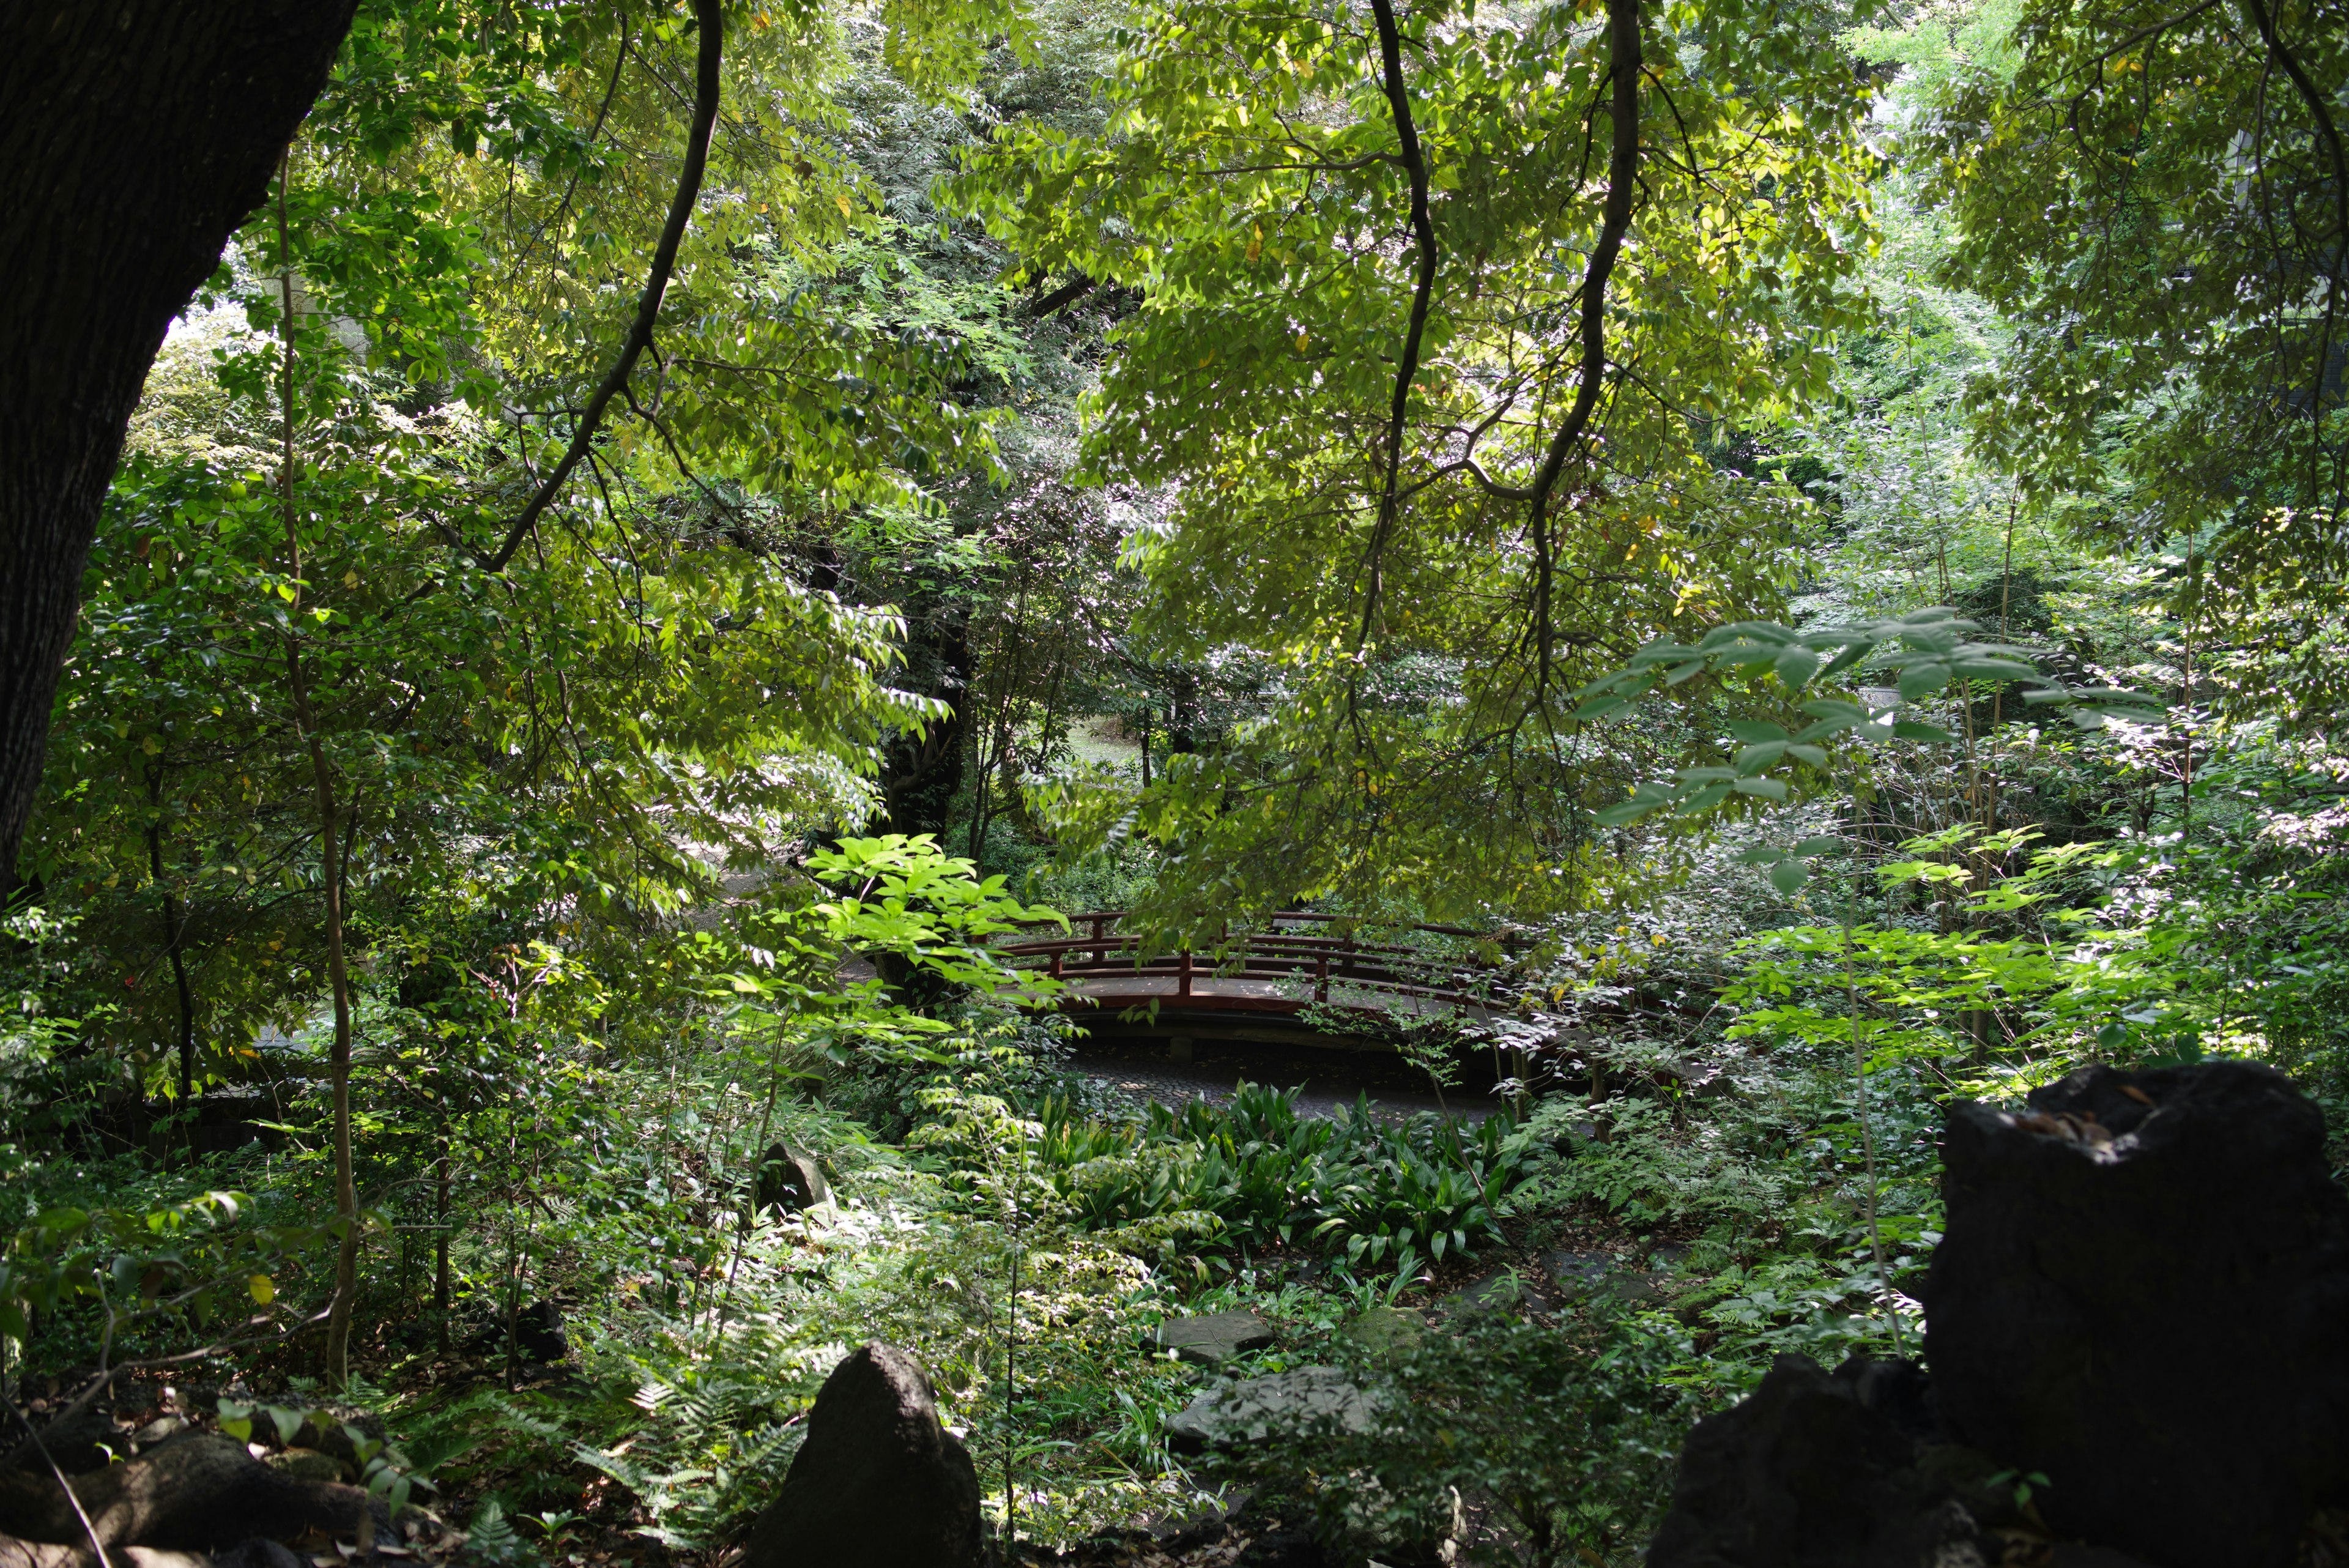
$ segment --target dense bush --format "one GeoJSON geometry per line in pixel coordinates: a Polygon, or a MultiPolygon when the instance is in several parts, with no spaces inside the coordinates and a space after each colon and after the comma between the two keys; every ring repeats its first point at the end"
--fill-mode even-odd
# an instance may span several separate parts
{"type": "Polygon", "coordinates": [[[1650,1323],[1606,1314],[1569,1320],[1562,1328],[1539,1327],[1495,1314],[1475,1316],[1384,1363],[1356,1353],[1351,1368],[1379,1401],[1379,1414],[1365,1430],[1349,1430],[1331,1420],[1294,1423],[1274,1433],[1268,1447],[1225,1465],[1260,1488],[1309,1506],[1325,1541],[1383,1561],[1410,1561],[1450,1537],[1471,1561],[1539,1568],[1574,1561],[1608,1562],[1644,1539],[1668,1488],[1673,1452],[1696,1407],[1664,1374],[1687,1346],[1650,1323]]]}

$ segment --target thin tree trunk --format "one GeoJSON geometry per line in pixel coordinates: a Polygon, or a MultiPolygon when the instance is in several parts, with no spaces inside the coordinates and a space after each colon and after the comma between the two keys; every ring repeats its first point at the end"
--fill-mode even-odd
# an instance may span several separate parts
{"type": "Polygon", "coordinates": [[[268,196],[270,172],[323,84],[355,9],[355,0],[295,5],[285,0],[115,0],[110,5],[0,5],[0,898],[13,887],[16,857],[38,785],[56,681],[75,630],[83,567],[131,414],[168,326],[217,265],[228,234],[268,196]]]}
{"type": "Polygon", "coordinates": [[[450,1292],[449,1214],[450,1196],[450,1176],[449,1139],[442,1136],[436,1203],[436,1265],[434,1295],[438,1353],[444,1361],[450,1354],[450,1292]]]}
{"type": "Polygon", "coordinates": [[[153,813],[147,832],[151,874],[163,903],[165,951],[173,973],[178,1004],[178,1047],[181,1101],[191,1103],[193,1095],[193,1058],[192,997],[183,957],[184,913],[166,881],[160,821],[163,771],[160,765],[149,771],[150,804],[153,813]]]}
{"type": "Polygon", "coordinates": [[[359,1231],[355,1184],[349,1082],[352,1042],[352,1020],[346,955],[339,813],[332,770],[325,753],[310,699],[299,634],[302,560],[296,517],[295,437],[295,304],[285,202],[286,161],[281,159],[277,220],[281,270],[281,485],[287,574],[295,593],[288,607],[285,654],[296,730],[309,758],[316,792],[334,1031],[330,1059],[336,1216],[339,1229],[335,1293],[329,1313],[324,1364],[326,1376],[338,1386],[347,1381],[348,1342],[356,1293],[359,1231]]]}

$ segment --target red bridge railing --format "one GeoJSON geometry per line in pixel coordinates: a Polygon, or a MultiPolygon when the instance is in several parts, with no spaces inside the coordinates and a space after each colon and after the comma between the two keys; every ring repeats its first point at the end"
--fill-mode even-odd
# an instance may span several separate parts
{"type": "MultiPolygon", "coordinates": [[[[1071,934],[1018,940],[998,942],[996,950],[1067,982],[1062,1009],[1109,1012],[1155,1002],[1161,1010],[1296,1013],[1313,1004],[1412,1012],[1492,1006],[1489,990],[1477,982],[1498,967],[1474,955],[1432,953],[1402,943],[1326,934],[1345,918],[1309,911],[1279,911],[1266,929],[1226,934],[1216,951],[1145,954],[1143,936],[1116,929],[1127,911],[1100,911],[1071,916],[1071,934]]],[[[1491,943],[1491,934],[1454,926],[1420,924],[1390,929],[1491,943]]]]}

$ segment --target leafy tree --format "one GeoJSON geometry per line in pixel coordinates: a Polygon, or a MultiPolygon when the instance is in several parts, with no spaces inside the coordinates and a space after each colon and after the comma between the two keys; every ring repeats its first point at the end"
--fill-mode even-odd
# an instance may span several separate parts
{"type": "Polygon", "coordinates": [[[1759,547],[1793,516],[1793,494],[1706,464],[1687,416],[1797,403],[1826,387],[1826,330],[1857,319],[1850,250],[1835,230],[1865,206],[1857,127],[1869,98],[1808,10],[1643,7],[1625,0],[1599,21],[1561,8],[1494,19],[1445,7],[1160,7],[1142,14],[1101,135],[1013,124],[961,187],[1039,277],[1079,275],[1140,290],[1143,304],[1107,367],[1088,441],[1094,472],[1164,494],[1165,515],[1131,541],[1154,593],[1143,627],[1170,657],[1247,644],[1277,662],[1282,696],[1215,756],[1189,759],[1142,802],[1081,794],[1061,804],[1062,826],[1083,845],[1135,828],[1164,846],[1166,912],[1367,888],[1404,863],[1431,908],[1576,897],[1594,846],[1576,797],[1586,768],[1557,722],[1590,663],[1660,630],[1775,601],[1782,586],[1759,547]]]}
{"type": "MultiPolygon", "coordinates": [[[[2085,493],[2105,498],[2082,522],[2114,545],[2171,545],[2189,565],[2174,586],[2180,607],[2271,643],[2288,630],[2292,656],[2270,667],[2279,678],[2323,679],[2339,614],[2337,516],[2349,492],[2349,416],[2340,369],[2349,319],[2349,162],[2339,105],[2349,78],[2349,19],[2336,5],[2249,0],[2243,5],[2023,5],[2008,44],[1947,73],[1912,129],[1908,154],[1930,171],[1928,199],[1951,202],[1958,229],[1940,273],[2013,315],[2019,329],[2013,351],[1975,377],[1970,399],[1984,449],[2040,494],[2085,493]]],[[[2337,700],[2327,679],[2317,700],[2293,703],[2313,722],[2337,700]]]]}

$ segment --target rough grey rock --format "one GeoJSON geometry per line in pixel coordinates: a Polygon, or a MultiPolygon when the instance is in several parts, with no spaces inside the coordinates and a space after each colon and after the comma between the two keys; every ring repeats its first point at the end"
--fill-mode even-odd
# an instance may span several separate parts
{"type": "Polygon", "coordinates": [[[1930,1358],[1943,1419],[1959,1439],[2013,1468],[2050,1478],[2037,1501],[2054,1532],[2129,1552],[2164,1568],[2287,1568],[2311,1511],[2349,1501],[2349,1198],[2330,1177],[2322,1114],[2278,1072],[2245,1063],[2215,1063],[2131,1074],[2092,1066],[2033,1094],[2023,1117],[1966,1103],[1949,1109],[1944,1142],[1947,1222],[1924,1289],[1930,1358]]]}
{"type": "Polygon", "coordinates": [[[189,1429],[189,1423],[181,1417],[166,1415],[150,1421],[137,1429],[132,1435],[132,1440],[142,1449],[156,1446],[189,1429]]]}
{"type": "Polygon", "coordinates": [[[1913,1396],[1921,1377],[1880,1373],[1883,1365],[1855,1361],[1830,1376],[1806,1357],[1782,1355],[1754,1396],[1699,1423],[1683,1447],[1672,1505],[1648,1553],[1648,1568],[1984,1568],[2000,1555],[1962,1504],[1918,1465],[1919,1444],[1907,1428],[1920,1418],[1913,1396]]]}
{"type": "Polygon", "coordinates": [[[1268,1347],[1275,1342],[1270,1325],[1250,1312],[1229,1312],[1201,1316],[1170,1319],[1160,1325],[1154,1337],[1158,1348],[1174,1350],[1182,1360],[1216,1367],[1243,1351],[1268,1347]]]}
{"type": "Polygon", "coordinates": [[[1185,1454],[1261,1443],[1277,1435],[1330,1426],[1350,1432],[1367,1431],[1377,1416],[1377,1398],[1340,1368],[1309,1366],[1206,1388],[1166,1423],[1169,1447],[1185,1454]]]}
{"type": "Polygon", "coordinates": [[[1449,1316],[1458,1316],[1497,1312],[1548,1312],[1549,1302],[1512,1271],[1502,1271],[1483,1276],[1444,1298],[1441,1309],[1449,1316]]]}
{"type": "Polygon", "coordinates": [[[761,1156],[756,1190],[758,1209],[781,1213],[801,1213],[830,1199],[831,1194],[818,1160],[813,1155],[781,1142],[771,1145],[761,1156]]]}
{"type": "Polygon", "coordinates": [[[342,1463],[330,1455],[316,1449],[296,1447],[268,1454],[263,1462],[284,1473],[304,1480],[333,1482],[345,1479],[342,1463]]]}
{"type": "Polygon", "coordinates": [[[743,1549],[742,1568],[978,1568],[983,1550],[978,1483],[971,1459],[960,1441],[940,1426],[927,1377],[913,1356],[877,1342],[851,1353],[827,1378],[809,1416],[807,1434],[777,1497],[754,1524],[743,1549]]]}
{"type": "Polygon", "coordinates": [[[1411,1354],[1423,1342],[1424,1327],[1415,1315],[1392,1307],[1381,1306],[1370,1308],[1338,1329],[1337,1337],[1357,1348],[1377,1365],[1391,1366],[1411,1354]]]}
{"type": "Polygon", "coordinates": [[[1607,1252],[1562,1250],[1550,1252],[1545,1260],[1547,1272],[1561,1299],[1569,1302],[1579,1299],[1596,1290],[1616,1268],[1616,1260],[1607,1252]]]}

